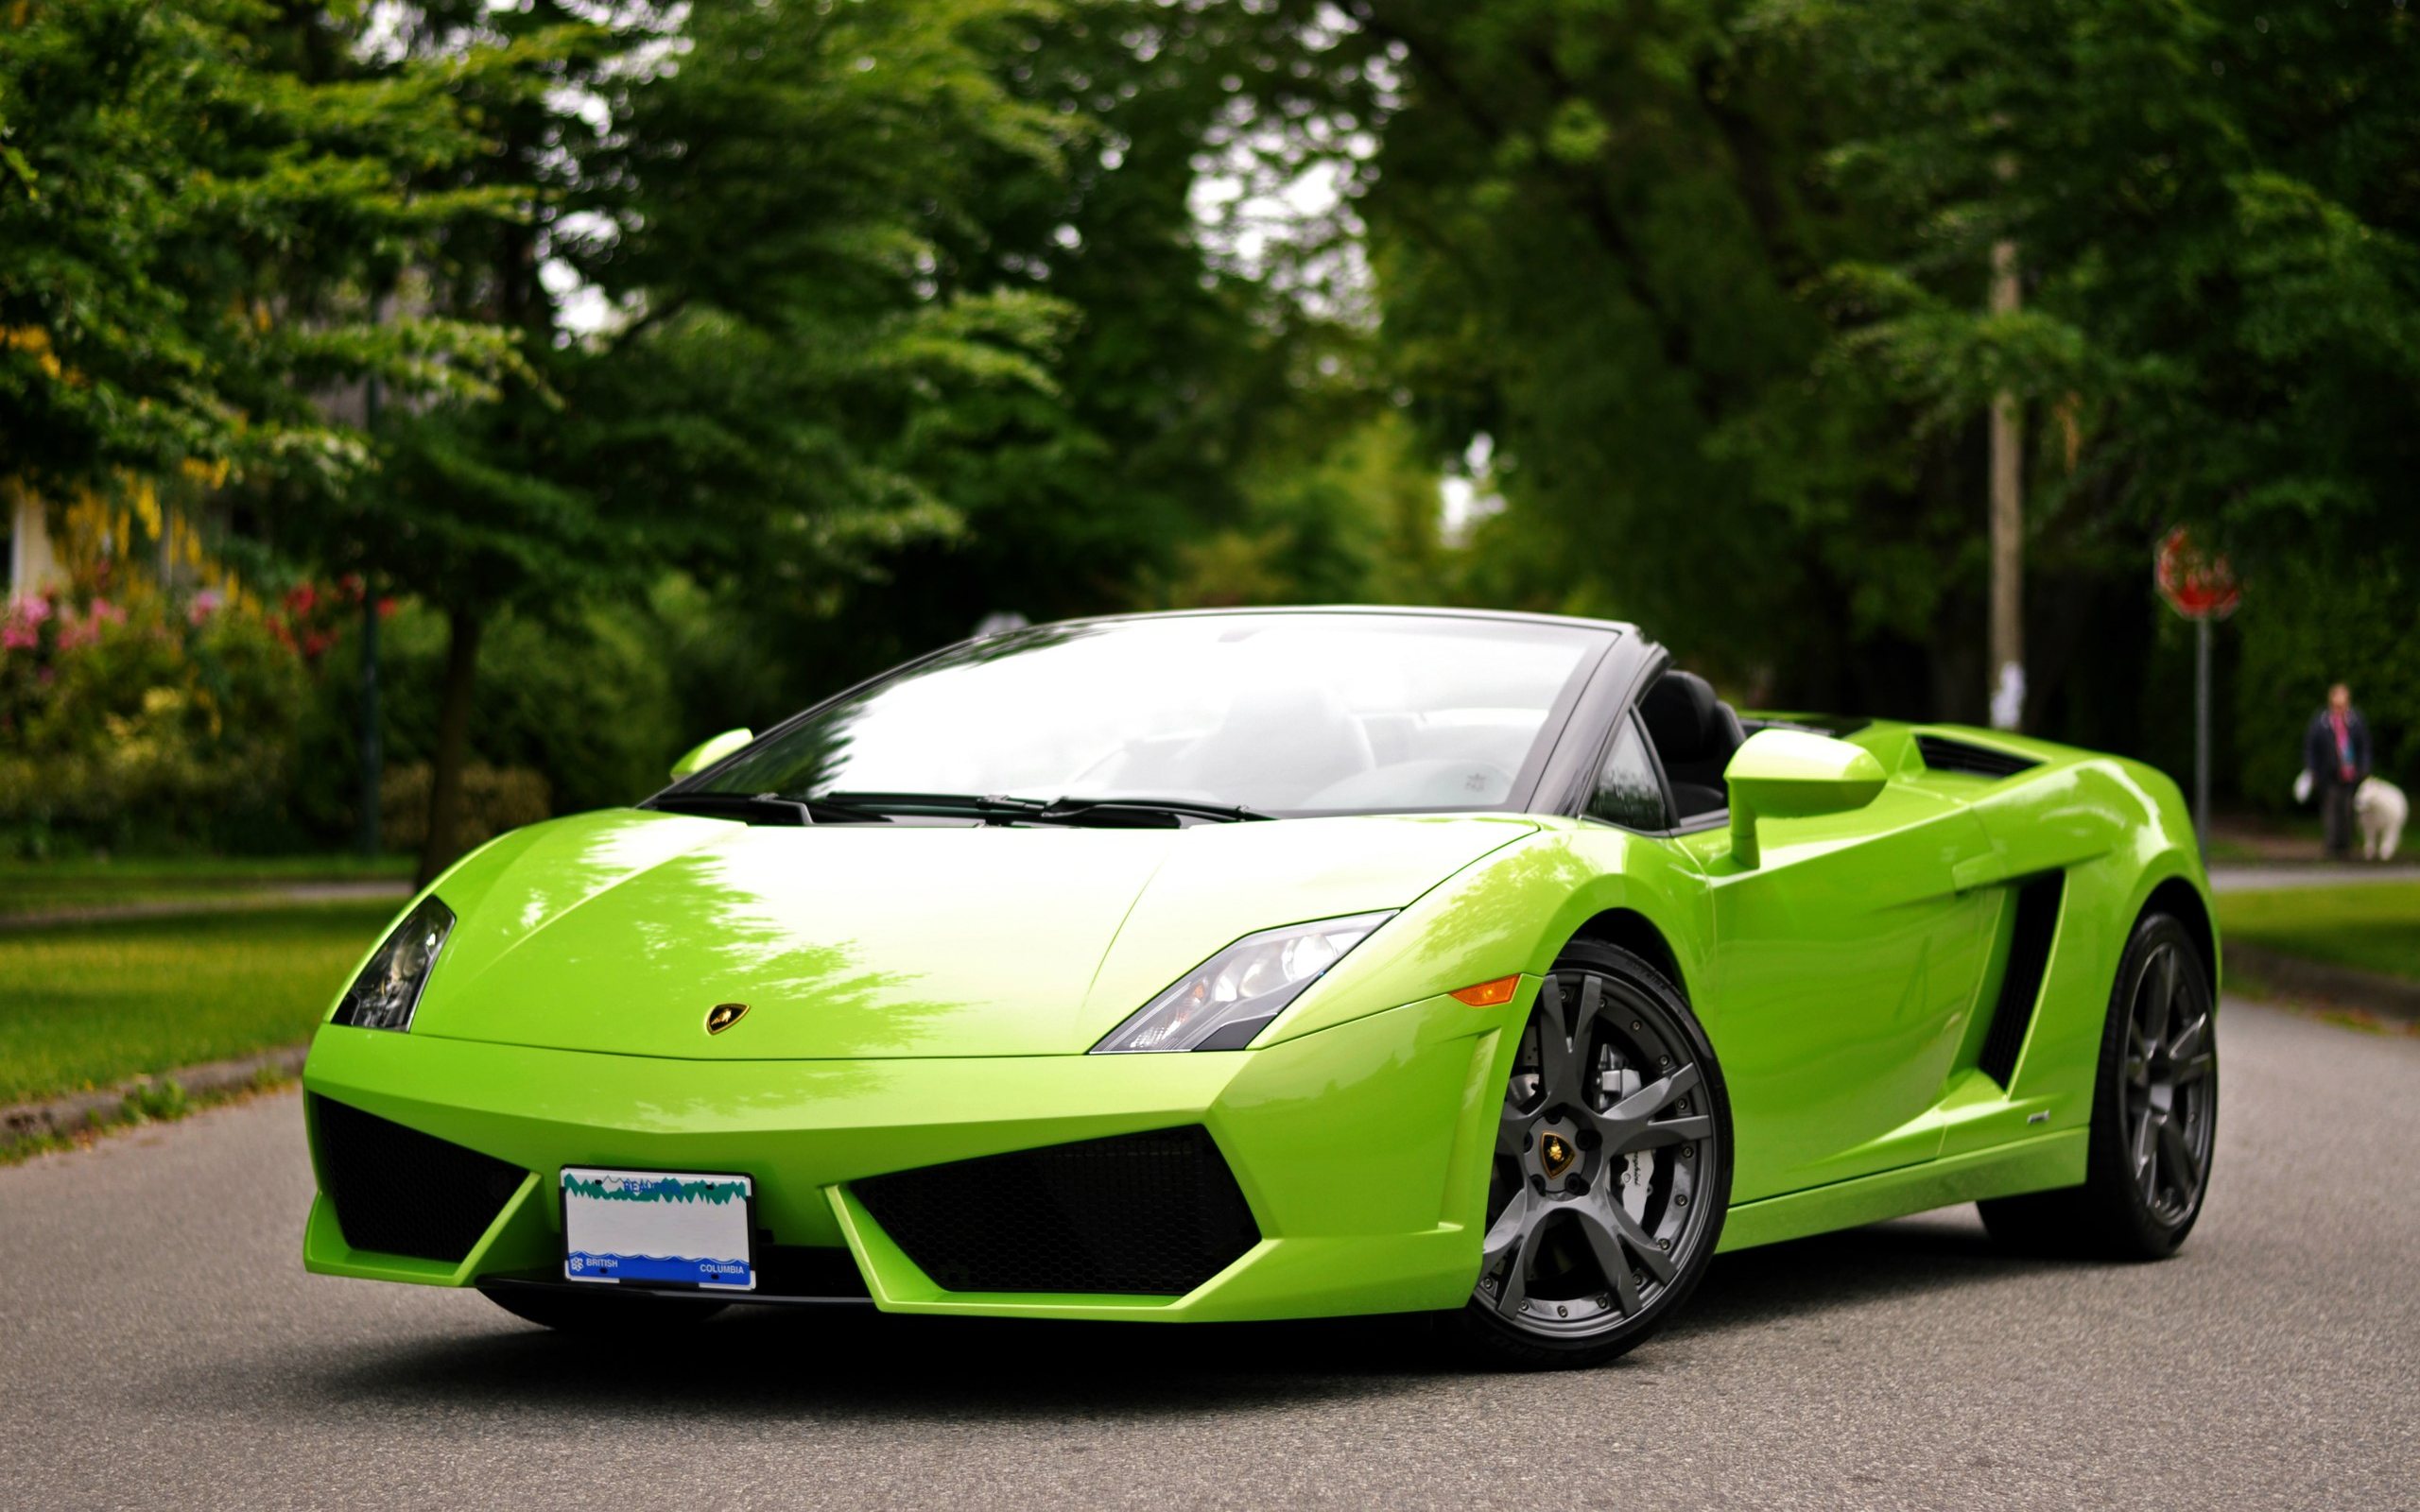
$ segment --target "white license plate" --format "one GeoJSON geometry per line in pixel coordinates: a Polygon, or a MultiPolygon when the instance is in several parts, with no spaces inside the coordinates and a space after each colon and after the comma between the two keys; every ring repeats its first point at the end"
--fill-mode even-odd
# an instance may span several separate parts
{"type": "Polygon", "coordinates": [[[564,1276],[574,1281],[693,1284],[707,1289],[750,1291],[754,1288],[752,1239],[752,1181],[747,1176],[564,1167],[560,1176],[565,1239],[564,1276]]]}

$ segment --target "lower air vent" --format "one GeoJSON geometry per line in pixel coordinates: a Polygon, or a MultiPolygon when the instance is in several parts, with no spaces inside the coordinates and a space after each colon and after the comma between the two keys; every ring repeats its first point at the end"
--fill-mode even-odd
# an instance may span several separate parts
{"type": "Polygon", "coordinates": [[[1925,765],[1931,770],[1959,772],[1997,781],[2040,765],[2041,762],[2001,750],[1935,735],[1917,735],[1916,744],[1925,765]]]}
{"type": "Polygon", "coordinates": [[[524,1169],[341,1103],[316,1096],[312,1100],[322,1180],[347,1243],[356,1249],[453,1263],[463,1260],[526,1177],[524,1169]]]}
{"type": "Polygon", "coordinates": [[[1028,1150],[888,1175],[854,1183],[852,1189],[885,1231],[933,1281],[949,1291],[1098,1293],[1180,1296],[1210,1279],[1252,1247],[1261,1236],[1236,1182],[1206,1129],[1190,1126],[1028,1150]]]}

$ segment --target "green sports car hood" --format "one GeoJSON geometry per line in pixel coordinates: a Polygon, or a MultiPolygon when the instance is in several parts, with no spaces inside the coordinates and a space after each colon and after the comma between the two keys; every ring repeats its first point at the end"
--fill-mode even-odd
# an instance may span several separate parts
{"type": "Polygon", "coordinates": [[[435,890],[458,917],[412,1022],[414,1035],[641,1056],[744,1059],[1054,1055],[1084,1052],[1157,992],[1238,936],[1279,924],[1403,906],[1454,872],[1535,828],[1516,816],[1356,816],[1163,829],[876,826],[761,827],[637,810],[612,810],[557,820],[505,836],[459,865],[435,890]],[[709,1008],[742,1002],[750,1010],[720,1035],[704,1031],[709,1008]]]}

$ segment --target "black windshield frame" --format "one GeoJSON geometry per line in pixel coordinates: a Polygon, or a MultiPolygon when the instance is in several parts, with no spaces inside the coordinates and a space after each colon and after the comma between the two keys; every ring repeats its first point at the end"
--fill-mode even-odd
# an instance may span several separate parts
{"type": "Polygon", "coordinates": [[[1037,626],[945,645],[836,692],[760,734],[745,747],[662,790],[658,796],[713,790],[717,775],[769,742],[788,735],[837,706],[874,692],[891,682],[930,670],[935,662],[960,658],[979,646],[1010,650],[1018,642],[1070,630],[1169,619],[1213,617],[1331,617],[1438,623],[1442,634],[1452,625],[1494,624],[1547,626],[1591,635],[1599,644],[1584,646],[1548,709],[1504,799],[1490,804],[1327,809],[1267,808],[1270,818],[1309,818],[1355,815],[1537,812],[1543,796],[1551,813],[1558,795],[1541,795],[1554,770],[1566,762],[1574,740],[1594,744],[1587,731],[1574,729],[1575,713],[1587,725],[1585,706],[1599,700],[1590,696],[1604,685],[1610,663],[1627,663],[1632,658],[1616,654],[1638,644],[1634,630],[1617,623],[1560,616],[1475,610],[1339,608],[1242,608],[1102,617],[1037,626]]]}

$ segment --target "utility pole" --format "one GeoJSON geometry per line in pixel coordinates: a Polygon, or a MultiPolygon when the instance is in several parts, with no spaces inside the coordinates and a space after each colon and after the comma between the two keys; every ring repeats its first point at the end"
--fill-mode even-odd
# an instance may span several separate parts
{"type": "MultiPolygon", "coordinates": [[[[2026,693],[2023,644],[2022,559],[2023,545],[2022,414],[2016,395],[2004,389],[1993,399],[1989,431],[1990,467],[1989,702],[1992,728],[2014,730],[2021,728],[2026,693]]],[[[2002,238],[1992,246],[1989,311],[1995,316],[2015,314],[2021,301],[2016,244],[2002,238]]],[[[2011,165],[2003,163],[2002,176],[2007,178],[2011,165]]]]}
{"type": "MultiPolygon", "coordinates": [[[[360,575],[362,584],[358,745],[359,779],[357,850],[364,857],[376,857],[381,848],[381,799],[382,757],[380,740],[378,613],[378,595],[373,573],[366,562],[360,575]]],[[[382,397],[380,377],[372,373],[366,381],[364,395],[365,430],[374,433],[379,420],[382,397]]]]}

